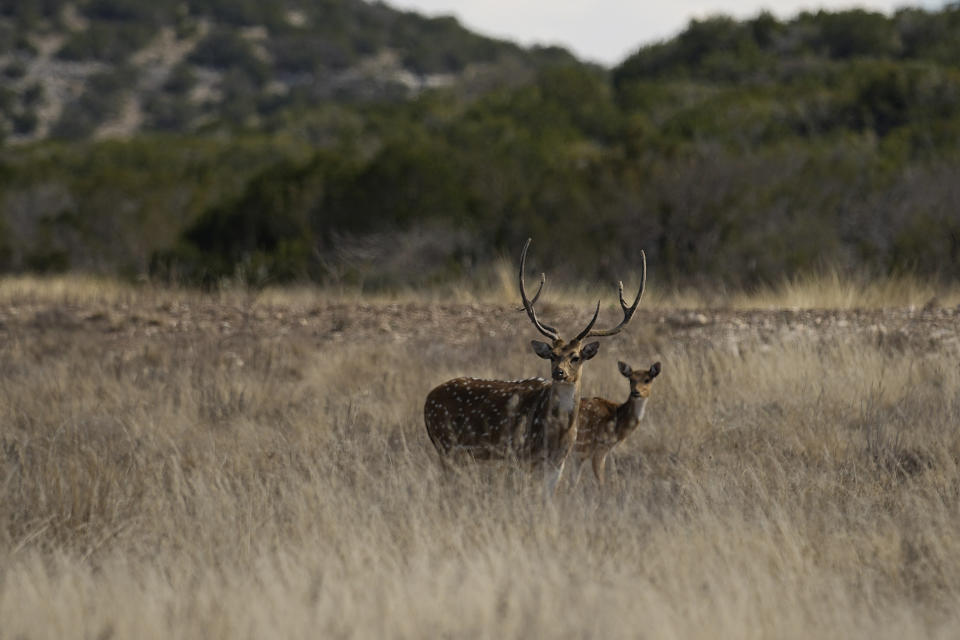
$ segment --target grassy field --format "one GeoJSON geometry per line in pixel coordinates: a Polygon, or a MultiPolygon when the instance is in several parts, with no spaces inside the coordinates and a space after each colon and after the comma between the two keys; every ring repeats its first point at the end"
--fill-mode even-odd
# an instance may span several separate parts
{"type": "MultiPolygon", "coordinates": [[[[958,294],[921,283],[798,283],[717,304],[697,294],[652,292],[628,331],[602,344],[600,355],[584,367],[584,393],[622,400],[628,391],[615,362],[664,362],[642,425],[616,453],[606,488],[599,490],[590,474],[545,505],[539,479],[502,465],[475,466],[449,477],[441,473],[422,424],[422,400],[432,386],[457,375],[510,378],[547,373],[527,345],[537,335],[502,285],[473,300],[409,293],[392,299],[308,290],[202,295],[81,280],[0,281],[0,638],[528,637],[699,638],[953,638],[960,635],[960,313],[958,294]],[[884,286],[898,308],[882,311],[884,286]]],[[[564,303],[543,307],[562,329],[582,324],[587,308],[572,288],[564,303]]]]}

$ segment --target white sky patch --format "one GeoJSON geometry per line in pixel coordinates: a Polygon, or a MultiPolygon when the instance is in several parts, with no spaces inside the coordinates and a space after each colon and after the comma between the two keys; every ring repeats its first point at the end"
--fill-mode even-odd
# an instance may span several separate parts
{"type": "MultiPolygon", "coordinates": [[[[862,8],[889,13],[907,3],[885,0],[862,2],[827,1],[816,3],[785,0],[768,0],[764,2],[737,0],[724,3],[690,0],[669,0],[662,2],[632,2],[628,0],[389,0],[392,6],[431,15],[454,15],[468,28],[482,34],[510,40],[523,44],[562,45],[582,58],[608,65],[616,64],[642,45],[673,36],[680,32],[691,18],[700,18],[720,13],[740,18],[752,17],[765,9],[782,19],[789,18],[804,10],[862,8]]],[[[933,9],[944,5],[941,0],[925,0],[908,4],[933,9]]]]}

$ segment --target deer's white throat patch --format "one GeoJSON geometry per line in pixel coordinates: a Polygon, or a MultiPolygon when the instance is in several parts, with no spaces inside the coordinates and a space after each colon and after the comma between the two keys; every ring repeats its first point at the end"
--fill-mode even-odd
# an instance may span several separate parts
{"type": "Polygon", "coordinates": [[[577,388],[575,384],[554,382],[551,389],[551,402],[555,410],[559,412],[569,413],[573,411],[577,398],[577,388]]]}

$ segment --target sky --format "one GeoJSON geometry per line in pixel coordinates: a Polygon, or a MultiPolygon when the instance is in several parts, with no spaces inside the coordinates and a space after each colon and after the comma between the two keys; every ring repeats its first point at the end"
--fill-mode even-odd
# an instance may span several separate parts
{"type": "Polygon", "coordinates": [[[945,3],[941,0],[843,2],[839,1],[801,2],[786,0],[769,0],[762,2],[747,0],[729,0],[725,3],[693,0],[664,0],[657,2],[630,0],[386,0],[393,6],[430,15],[454,15],[466,27],[481,34],[510,40],[526,45],[539,44],[564,46],[583,59],[610,65],[617,64],[641,45],[670,37],[680,32],[690,19],[721,13],[739,18],[751,17],[766,9],[781,18],[789,18],[804,10],[864,8],[888,13],[905,5],[938,8],[945,3]]]}

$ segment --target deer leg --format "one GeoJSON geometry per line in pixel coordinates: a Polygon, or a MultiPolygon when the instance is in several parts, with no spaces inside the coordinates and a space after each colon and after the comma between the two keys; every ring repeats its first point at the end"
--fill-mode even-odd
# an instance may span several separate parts
{"type": "Polygon", "coordinates": [[[606,458],[606,453],[596,453],[592,459],[592,467],[598,483],[601,487],[604,483],[604,473],[606,458]]]}
{"type": "Polygon", "coordinates": [[[561,460],[560,465],[552,469],[549,464],[545,465],[545,489],[547,497],[553,497],[556,493],[557,487],[563,471],[565,460],[561,460]]]}
{"type": "Polygon", "coordinates": [[[572,486],[575,487],[577,486],[579,482],[585,466],[584,460],[575,458],[575,462],[571,463],[576,465],[576,470],[573,474],[573,481],[572,486]]]}

